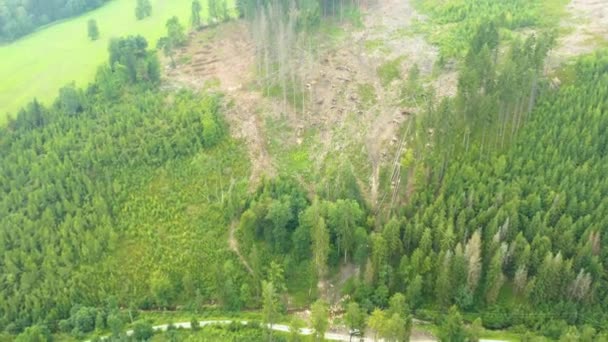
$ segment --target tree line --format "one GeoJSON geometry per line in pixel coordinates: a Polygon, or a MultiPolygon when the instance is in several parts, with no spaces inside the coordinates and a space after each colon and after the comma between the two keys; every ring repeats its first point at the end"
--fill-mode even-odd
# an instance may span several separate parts
{"type": "Polygon", "coordinates": [[[64,18],[75,16],[103,5],[107,0],[58,0],[50,1],[44,0],[20,1],[0,0],[0,41],[11,41],[30,33],[39,27],[64,18]]]}

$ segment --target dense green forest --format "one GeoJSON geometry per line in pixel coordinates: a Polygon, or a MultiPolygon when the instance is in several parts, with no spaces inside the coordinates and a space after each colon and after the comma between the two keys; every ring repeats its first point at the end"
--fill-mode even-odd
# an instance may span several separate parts
{"type": "Polygon", "coordinates": [[[302,292],[314,296],[318,280],[327,276],[327,270],[353,263],[361,270],[359,279],[347,284],[343,290],[367,312],[387,308],[392,294],[404,294],[409,307],[421,317],[441,318],[450,306],[480,316],[484,327],[496,329],[514,327],[538,331],[555,340],[563,334],[574,334],[570,326],[584,326],[589,329],[606,330],[608,319],[604,310],[608,297],[604,266],[607,261],[603,228],[608,214],[605,195],[608,185],[605,179],[607,143],[603,133],[606,128],[608,58],[605,52],[588,57],[561,72],[564,83],[558,88],[541,78],[544,58],[553,41],[550,35],[517,40],[507,46],[505,56],[496,57],[501,42],[495,23],[489,22],[478,27],[462,65],[457,96],[434,106],[417,124],[414,160],[403,161],[413,172],[404,174],[404,183],[411,182],[415,190],[410,194],[403,192],[401,206],[388,218],[373,215],[359,196],[354,179],[336,196],[343,199],[306,199],[302,188],[280,179],[266,185],[251,200],[241,218],[240,238],[256,277],[261,278],[259,268],[274,262],[284,265],[285,281],[292,293],[302,292]]]}
{"type": "MultiPolygon", "coordinates": [[[[248,192],[249,163],[242,142],[231,139],[222,113],[233,106],[219,91],[163,90],[158,55],[140,35],[111,40],[108,63],[99,67],[95,81],[83,89],[67,84],[48,108],[34,100],[0,128],[0,330],[18,341],[50,341],[59,333],[82,339],[93,333],[112,335],[111,340],[126,340],[125,327],[133,328],[133,340],[283,340],[289,338],[257,324],[208,327],[188,333],[171,329],[155,336],[150,322],[140,319],[145,311],[200,313],[208,309],[234,315],[246,309],[259,310],[262,323],[275,324],[291,310],[309,309],[316,341],[328,330],[329,301],[341,300],[342,322],[352,331],[369,329],[376,337],[391,341],[408,341],[415,317],[437,324],[442,341],[476,341],[482,328],[535,332],[554,340],[606,341],[608,332],[608,295],[607,266],[608,184],[608,50],[588,55],[546,77],[545,59],[557,41],[550,29],[553,12],[542,18],[547,1],[418,1],[417,5],[432,17],[427,24],[441,29],[430,35],[444,57],[458,60],[457,95],[437,101],[428,85],[419,83],[419,68],[413,68],[402,92],[405,103],[416,97],[424,109],[410,118],[406,152],[397,162],[403,187],[394,190],[394,206],[387,208],[370,205],[352,168],[338,169],[317,184],[306,184],[299,175],[280,175],[248,192]],[[512,33],[528,27],[542,28],[529,34],[512,33]]],[[[302,76],[292,72],[299,43],[312,36],[323,17],[344,15],[355,3],[339,1],[236,1],[255,42],[257,84],[264,95],[275,95],[297,108],[302,76]]],[[[0,37],[11,40],[47,22],[99,6],[101,2],[0,2],[0,37]]],[[[168,35],[157,44],[176,66],[173,54],[187,45],[186,33],[176,17],[167,22],[168,35]]],[[[223,2],[210,2],[213,23],[229,19],[223,2]]],[[[193,1],[192,26],[200,27],[201,3],[193,1]]],[[[289,323],[295,332],[304,324],[296,319],[289,323]]]]}
{"type": "Polygon", "coordinates": [[[212,243],[220,243],[232,199],[230,195],[242,187],[229,177],[245,178],[247,165],[238,149],[224,137],[226,129],[220,115],[221,99],[216,95],[196,95],[185,91],[166,96],[158,90],[159,64],[155,52],[147,51],[147,43],[141,36],[114,40],[110,46],[110,63],[99,69],[97,80],[86,89],[64,87],[53,107],[46,108],[34,101],[25,108],[5,127],[0,128],[0,225],[1,277],[0,324],[2,329],[15,333],[34,323],[43,323],[53,331],[59,329],[61,319],[69,317],[76,304],[97,306],[113,298],[123,307],[167,307],[183,296],[201,304],[212,300],[216,281],[212,271],[200,271],[200,262],[206,262],[212,270],[213,263],[225,250],[212,243]],[[206,241],[208,248],[202,248],[199,239],[206,241]]]}
{"type": "Polygon", "coordinates": [[[77,15],[100,6],[108,0],[42,0],[22,1],[0,0],[0,41],[10,41],[32,32],[39,27],[60,19],[77,15]]]}

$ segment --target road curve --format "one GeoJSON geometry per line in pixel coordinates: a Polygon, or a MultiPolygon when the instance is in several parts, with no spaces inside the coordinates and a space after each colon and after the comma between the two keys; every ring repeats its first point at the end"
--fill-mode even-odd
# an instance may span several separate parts
{"type": "MultiPolygon", "coordinates": [[[[249,321],[218,320],[207,320],[199,322],[199,326],[202,327],[212,325],[226,325],[237,322],[243,325],[247,325],[249,321]]],[[[349,341],[351,340],[349,335],[337,333],[327,332],[324,337],[326,340],[337,341],[349,341]]],[[[271,326],[269,324],[268,327],[275,331],[284,332],[290,332],[290,326],[279,324],[275,324],[271,326]]],[[[191,322],[181,322],[179,323],[173,323],[173,327],[177,329],[191,329],[191,322]]],[[[164,332],[169,328],[169,324],[164,324],[162,325],[153,326],[153,330],[156,332],[164,332]]],[[[313,335],[314,329],[304,328],[299,330],[301,335],[313,335]]],[[[436,342],[436,340],[430,339],[419,339],[411,339],[412,342],[436,342]]],[[[507,341],[495,340],[480,339],[480,342],[505,342],[507,341]]],[[[375,342],[376,340],[366,337],[360,341],[369,342],[375,342]]],[[[130,336],[135,332],[132,330],[127,330],[126,334],[130,336]]],[[[100,338],[104,340],[109,338],[108,335],[100,338]]],[[[357,339],[353,337],[352,341],[357,341],[357,339]]],[[[90,339],[84,342],[91,342],[90,339]]],[[[378,342],[384,341],[380,339],[378,342]]]]}

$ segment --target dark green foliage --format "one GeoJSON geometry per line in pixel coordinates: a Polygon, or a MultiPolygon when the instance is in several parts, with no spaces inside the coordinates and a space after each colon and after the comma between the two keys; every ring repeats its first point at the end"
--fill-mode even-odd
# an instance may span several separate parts
{"type": "Polygon", "coordinates": [[[15,339],[15,342],[49,342],[53,341],[52,336],[49,329],[45,326],[39,325],[36,325],[29,327],[15,339]]]}
{"type": "MultiPolygon", "coordinates": [[[[72,332],[77,334],[82,333],[88,333],[92,331],[96,328],[96,320],[100,314],[101,323],[103,323],[103,318],[105,314],[103,311],[92,307],[85,307],[78,305],[70,309],[70,318],[60,322],[60,327],[62,331],[68,332],[72,332]]],[[[103,329],[102,325],[99,329],[103,329]]]]}
{"type": "MultiPolygon", "coordinates": [[[[588,323],[600,328],[606,316],[602,309],[606,299],[605,265],[608,260],[602,244],[605,240],[606,205],[604,193],[608,190],[604,175],[608,170],[606,140],[602,132],[608,125],[608,80],[605,76],[608,60],[605,52],[587,57],[570,67],[577,76],[556,90],[534,76],[540,68],[545,42],[532,39],[515,45],[509,55],[508,67],[501,72],[500,78],[516,77],[523,80],[512,90],[520,95],[508,96],[500,106],[474,107],[488,92],[458,90],[468,100],[452,105],[456,113],[476,113],[496,118],[501,106],[526,109],[507,120],[507,126],[520,124],[518,129],[495,128],[504,125],[491,120],[474,124],[468,147],[448,156],[442,150],[452,136],[463,132],[457,126],[441,131],[444,137],[433,137],[434,151],[425,157],[431,187],[419,189],[402,213],[407,223],[402,236],[405,256],[398,264],[391,260],[390,267],[399,267],[403,281],[382,281],[382,272],[376,272],[377,281],[409,294],[417,277],[421,277],[423,301],[446,305],[458,304],[462,308],[481,310],[485,327],[504,328],[519,324],[534,328],[545,327],[545,334],[557,339],[564,332],[548,321],[562,319],[569,325],[588,323]],[[481,228],[480,244],[472,243],[472,233],[481,228]],[[478,262],[472,256],[475,245],[480,245],[478,262]],[[479,286],[463,286],[472,280],[479,279],[479,286]],[[525,305],[515,310],[512,298],[525,305]],[[501,131],[508,135],[503,146],[500,136],[501,131]],[[435,292],[426,291],[430,284],[435,284],[435,292]]],[[[472,67],[475,86],[499,94],[506,89],[504,84],[472,67]]],[[[372,244],[372,254],[384,261],[385,239],[372,244]]],[[[492,44],[472,44],[481,47],[481,57],[492,44]]],[[[458,135],[453,144],[463,144],[463,135],[458,135]]],[[[408,296],[412,301],[418,296],[408,296]]]]}
{"type": "MultiPolygon", "coordinates": [[[[114,254],[123,250],[116,247],[128,237],[136,236],[140,222],[154,213],[128,218],[135,211],[129,206],[146,208],[133,204],[133,193],[145,188],[155,169],[168,164],[191,164],[179,160],[221,144],[224,130],[219,113],[219,98],[215,96],[196,96],[187,92],[172,94],[171,104],[164,101],[165,95],[143,78],[137,77],[134,84],[126,80],[123,64],[145,66],[151,55],[145,49],[145,41],[133,38],[117,40],[112,62],[114,70],[104,66],[97,80],[85,91],[69,86],[61,90],[59,98],[52,107],[46,108],[34,101],[9,125],[0,130],[0,283],[11,285],[0,287],[0,330],[6,329],[16,334],[35,322],[57,322],[63,331],[79,334],[90,332],[105,321],[110,329],[116,333],[121,329],[122,321],[116,314],[116,302],[106,313],[92,307],[100,307],[110,293],[121,295],[119,300],[158,306],[173,304],[177,293],[193,294],[213,282],[196,275],[190,279],[174,273],[145,271],[148,278],[143,281],[130,278],[134,272],[124,267],[128,258],[114,254]],[[107,97],[104,89],[109,83],[116,89],[112,97],[107,97]],[[131,280],[143,288],[136,290],[131,280]],[[214,134],[204,134],[208,128],[214,134]]],[[[202,168],[219,165],[200,159],[197,164],[202,168]]],[[[214,214],[215,223],[224,218],[214,214]]]]}
{"type": "Polygon", "coordinates": [[[118,314],[114,313],[114,314],[109,315],[107,319],[108,327],[109,327],[113,337],[117,337],[121,334],[124,324],[118,314]]]}
{"type": "Polygon", "coordinates": [[[134,323],[133,328],[133,338],[137,341],[146,341],[150,339],[154,334],[154,331],[152,326],[149,322],[143,321],[138,321],[134,323]]]}
{"type": "Polygon", "coordinates": [[[151,0],[137,0],[135,11],[135,15],[138,20],[141,20],[145,18],[150,16],[152,13],[152,7],[150,1],[151,0]]]}
{"type": "Polygon", "coordinates": [[[152,52],[147,50],[148,44],[146,40],[141,36],[130,36],[125,38],[113,39],[109,43],[110,67],[114,73],[124,74],[129,82],[134,83],[141,82],[158,83],[160,79],[160,66],[157,56],[152,52]]]}
{"type": "Polygon", "coordinates": [[[194,28],[198,28],[202,25],[201,16],[202,6],[199,0],[193,0],[191,7],[191,24],[194,28]]]}
{"type": "Polygon", "coordinates": [[[608,80],[606,74],[608,59],[606,51],[587,57],[564,72],[575,76],[558,88],[550,86],[542,77],[543,61],[552,42],[552,36],[531,37],[523,41],[512,41],[503,58],[498,51],[500,41],[496,25],[490,22],[480,25],[473,37],[463,66],[456,98],[445,101],[418,122],[418,148],[426,151],[408,162],[422,173],[415,181],[420,185],[395,217],[384,223],[377,222],[376,232],[369,235],[369,256],[364,269],[364,282],[358,282],[351,292],[354,299],[370,311],[374,306],[385,308],[390,295],[396,292],[404,293],[410,306],[415,309],[422,307],[446,308],[456,304],[458,309],[478,312],[487,328],[502,329],[521,324],[531,329],[546,329],[545,334],[557,339],[565,332],[555,325],[562,319],[566,325],[592,324],[596,329],[605,329],[606,314],[602,308],[607,298],[604,264],[608,261],[603,245],[606,241],[604,224],[608,215],[604,193],[608,192],[608,183],[603,176],[608,170],[607,144],[602,132],[608,127],[608,80]]]}
{"type": "Polygon", "coordinates": [[[194,331],[198,331],[196,330],[200,329],[200,321],[195,317],[193,317],[190,322],[191,326],[191,329],[194,331]]]}
{"type": "Polygon", "coordinates": [[[109,0],[82,0],[78,1],[68,0],[56,0],[52,1],[46,0],[20,1],[0,0],[0,41],[11,41],[32,32],[39,27],[60,19],[75,16],[100,6],[109,0]]]}
{"type": "Polygon", "coordinates": [[[184,29],[179,22],[178,18],[174,16],[166,22],[167,36],[161,37],[157,43],[157,48],[163,50],[163,53],[171,58],[171,64],[175,69],[176,65],[174,58],[175,49],[184,46],[187,40],[184,29]]]}
{"type": "MultiPolygon", "coordinates": [[[[347,262],[355,260],[364,263],[367,252],[365,248],[367,237],[367,231],[363,225],[364,211],[355,200],[321,201],[312,205],[301,187],[291,180],[278,179],[263,184],[253,198],[249,200],[241,219],[239,230],[242,250],[254,260],[253,265],[255,273],[264,274],[264,265],[272,265],[272,260],[282,264],[285,271],[285,280],[288,285],[298,284],[299,290],[308,292],[314,284],[314,275],[321,273],[324,267],[338,264],[340,260],[347,262]],[[313,232],[318,232],[314,238],[327,234],[329,242],[313,241],[313,232]],[[310,272],[310,262],[318,266],[310,272]],[[313,260],[316,255],[319,259],[313,260]]],[[[270,274],[271,267],[265,273],[270,274]]]]}
{"type": "Polygon", "coordinates": [[[99,29],[96,20],[92,19],[91,18],[88,22],[87,26],[88,28],[88,37],[93,41],[97,40],[99,37],[99,29]]]}

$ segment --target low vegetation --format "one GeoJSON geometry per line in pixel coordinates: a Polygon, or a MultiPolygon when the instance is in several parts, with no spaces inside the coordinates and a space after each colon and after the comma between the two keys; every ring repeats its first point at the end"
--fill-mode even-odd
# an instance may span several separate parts
{"type": "Polygon", "coordinates": [[[517,0],[501,1],[473,0],[469,1],[457,0],[438,1],[434,0],[414,0],[413,2],[420,11],[429,16],[429,21],[419,23],[419,30],[426,33],[430,41],[440,47],[442,58],[449,58],[453,57],[462,58],[466,53],[468,43],[475,33],[478,25],[484,21],[493,21],[506,36],[509,32],[527,29],[531,30],[551,28],[556,28],[568,2],[564,0],[517,0]]]}

